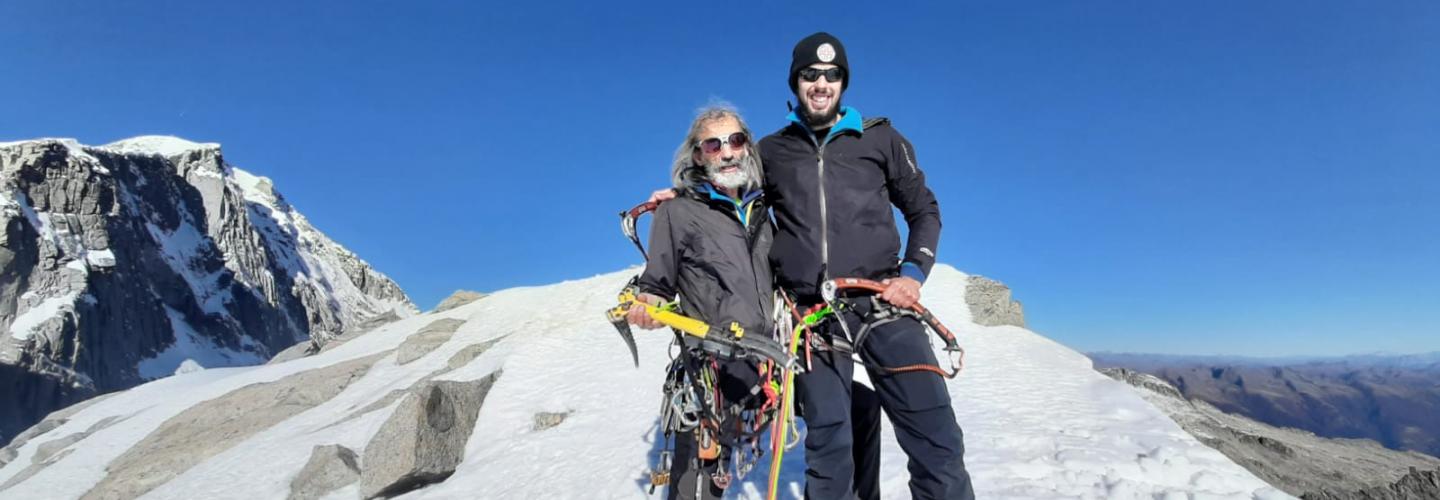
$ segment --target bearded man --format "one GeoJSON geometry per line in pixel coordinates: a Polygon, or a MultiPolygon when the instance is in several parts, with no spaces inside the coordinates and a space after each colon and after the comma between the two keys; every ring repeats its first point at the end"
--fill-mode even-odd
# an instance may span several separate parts
{"type": "MultiPolygon", "coordinates": [[[[679,197],[658,207],[652,221],[648,263],[636,283],[640,300],[653,305],[677,296],[682,313],[711,325],[739,324],[745,331],[763,334],[772,330],[773,286],[768,257],[774,234],[768,212],[761,199],[762,171],[751,133],[734,109],[720,104],[700,111],[677,151],[670,175],[679,197]]],[[[722,433],[738,427],[722,420],[676,436],[668,499],[720,498],[730,478],[726,460],[732,450],[714,448],[731,439],[722,433]]],[[[679,390],[710,383],[693,375],[714,369],[714,385],[720,396],[713,410],[724,418],[734,418],[755,399],[753,388],[759,380],[756,365],[748,361],[718,359],[692,345],[684,345],[671,370],[688,378],[679,390]]],[[[626,318],[633,325],[651,329],[661,327],[640,305],[633,305],[626,318]]],[[[710,399],[706,394],[696,398],[701,404],[710,399]]]]}
{"type": "MultiPolygon", "coordinates": [[[[857,109],[840,104],[852,76],[844,47],[836,37],[824,32],[808,36],[795,45],[787,83],[800,104],[785,127],[761,140],[767,200],[773,205],[777,231],[771,255],[777,285],[796,294],[801,305],[820,303],[819,285],[830,278],[849,277],[884,280],[889,286],[878,298],[904,309],[919,301],[921,285],[933,267],[941,226],[938,203],[916,161],[913,146],[884,119],[865,121],[857,109]],[[909,229],[903,256],[892,206],[901,210],[909,229]]],[[[971,499],[975,495],[963,459],[963,437],[943,378],[929,371],[894,373],[865,367],[875,391],[852,385],[855,367],[849,355],[832,350],[816,357],[809,371],[797,377],[798,400],[806,425],[806,496],[813,499],[878,498],[879,407],[890,417],[898,442],[907,455],[911,494],[915,498],[971,499]]],[[[911,317],[876,325],[855,352],[870,366],[896,367],[926,364],[938,366],[924,327],[911,317]]],[[[860,332],[869,312],[858,306],[840,314],[848,329],[831,320],[819,326],[821,340],[852,342],[846,332],[860,332]]]]}

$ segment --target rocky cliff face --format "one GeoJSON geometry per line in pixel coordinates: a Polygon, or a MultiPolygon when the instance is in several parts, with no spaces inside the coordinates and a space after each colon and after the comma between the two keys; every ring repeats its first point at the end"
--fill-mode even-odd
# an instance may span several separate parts
{"type": "Polygon", "coordinates": [[[1104,368],[1099,371],[1113,378],[1131,384],[1149,402],[1166,413],[1190,434],[1278,488],[1302,498],[1356,499],[1440,498],[1440,488],[1436,481],[1440,468],[1440,459],[1419,453],[1390,450],[1371,440],[1323,438],[1304,430],[1271,426],[1242,416],[1224,412],[1204,401],[1187,399],[1180,390],[1162,378],[1123,368],[1104,368]]]}
{"type": "Polygon", "coordinates": [[[99,147],[83,146],[72,140],[39,140],[0,144],[0,402],[0,444],[51,411],[83,399],[183,371],[260,363],[286,347],[308,340],[320,345],[352,325],[387,313],[405,317],[418,312],[397,285],[315,229],[278,194],[268,180],[227,165],[218,146],[164,137],[142,137],[99,147]]]}

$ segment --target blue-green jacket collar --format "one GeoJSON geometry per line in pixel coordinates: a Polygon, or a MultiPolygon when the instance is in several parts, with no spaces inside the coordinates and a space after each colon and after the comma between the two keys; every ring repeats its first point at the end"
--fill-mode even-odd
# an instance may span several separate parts
{"type": "MultiPolygon", "coordinates": [[[[840,110],[841,118],[831,129],[825,140],[827,142],[840,133],[849,130],[863,135],[863,118],[860,112],[854,108],[849,106],[842,106],[840,110]]],[[[788,114],[787,119],[792,123],[798,126],[803,130],[809,130],[809,127],[803,123],[796,112],[793,111],[788,114]]]]}
{"type": "Polygon", "coordinates": [[[760,196],[762,191],[758,189],[752,190],[741,195],[740,199],[734,199],[720,192],[707,182],[701,185],[703,191],[709,195],[709,199],[726,201],[736,206],[742,206],[754,200],[760,196]]]}

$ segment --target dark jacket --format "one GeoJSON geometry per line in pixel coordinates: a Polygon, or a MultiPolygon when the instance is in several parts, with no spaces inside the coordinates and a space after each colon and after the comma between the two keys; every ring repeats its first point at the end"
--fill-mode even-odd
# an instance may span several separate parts
{"type": "Polygon", "coordinates": [[[822,142],[791,113],[789,125],[763,139],[759,144],[765,173],[765,190],[768,202],[773,205],[777,230],[771,258],[778,285],[812,301],[818,294],[819,283],[833,277],[859,277],[875,279],[906,275],[923,282],[934,265],[941,225],[938,201],[925,183],[925,175],[917,166],[912,145],[884,119],[863,122],[859,111],[844,106],[842,119],[822,142]],[[898,207],[906,219],[909,231],[904,260],[891,206],[898,207]]]}
{"type": "Polygon", "coordinates": [[[683,191],[676,199],[660,205],[652,221],[648,262],[637,283],[640,291],[669,299],[678,294],[683,313],[712,325],[723,327],[733,321],[738,322],[749,331],[768,332],[771,326],[773,280],[768,259],[774,236],[772,225],[758,190],[736,202],[703,186],[683,191]]]}

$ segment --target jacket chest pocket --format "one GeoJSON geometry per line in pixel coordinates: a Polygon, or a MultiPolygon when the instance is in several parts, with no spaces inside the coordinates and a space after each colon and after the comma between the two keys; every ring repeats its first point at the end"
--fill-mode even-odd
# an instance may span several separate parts
{"type": "Polygon", "coordinates": [[[741,233],[737,222],[728,220],[706,221],[696,221],[681,252],[683,264],[712,278],[720,288],[728,289],[729,281],[733,281],[739,271],[744,270],[749,266],[748,246],[745,235],[741,233]]]}
{"type": "Polygon", "coordinates": [[[839,196],[856,209],[862,206],[888,206],[889,202],[883,158],[864,156],[837,156],[835,159],[827,156],[826,171],[826,188],[828,192],[836,193],[829,196],[839,196]]]}

